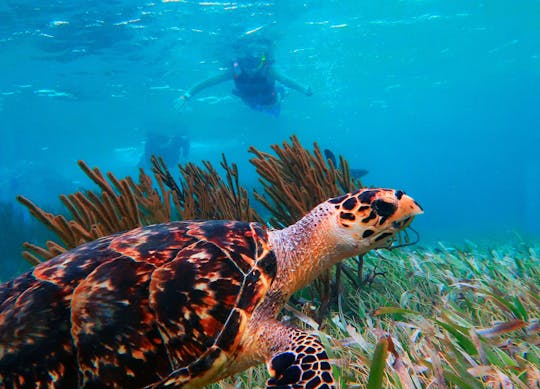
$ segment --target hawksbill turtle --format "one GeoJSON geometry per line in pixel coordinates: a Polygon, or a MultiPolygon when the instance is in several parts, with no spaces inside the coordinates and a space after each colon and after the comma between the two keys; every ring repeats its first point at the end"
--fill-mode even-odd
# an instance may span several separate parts
{"type": "Polygon", "coordinates": [[[390,244],[395,234],[409,225],[415,215],[422,213],[422,208],[404,192],[390,189],[365,189],[330,199],[320,204],[295,224],[281,230],[269,230],[260,223],[231,221],[181,221],[142,227],[87,243],[36,266],[33,270],[0,286],[0,387],[10,388],[199,388],[265,361],[271,376],[266,388],[334,388],[335,384],[326,352],[318,338],[297,328],[281,323],[276,317],[291,295],[338,261],[390,244]]]}

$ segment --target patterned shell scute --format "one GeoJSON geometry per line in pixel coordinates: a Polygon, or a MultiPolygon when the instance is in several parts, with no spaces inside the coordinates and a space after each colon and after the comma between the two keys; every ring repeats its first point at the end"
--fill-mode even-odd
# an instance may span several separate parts
{"type": "Polygon", "coordinates": [[[30,381],[38,387],[60,386],[65,387],[138,387],[158,382],[175,370],[185,370],[189,377],[213,369],[235,350],[247,320],[266,293],[276,273],[276,258],[269,246],[266,228],[258,223],[219,221],[196,222],[174,222],[141,228],[104,238],[77,248],[39,265],[16,279],[0,286],[0,382],[8,386],[23,387],[30,381]]]}
{"type": "MultiPolygon", "coordinates": [[[[174,366],[186,366],[204,358],[217,358],[220,353],[210,349],[214,344],[225,353],[232,353],[240,340],[243,325],[266,293],[275,275],[276,269],[275,256],[268,246],[266,230],[256,223],[210,221],[208,222],[194,222],[187,226],[186,235],[197,237],[196,241],[179,252],[176,258],[155,271],[150,284],[150,306],[155,313],[160,332],[174,366]]],[[[213,361],[205,361],[206,366],[213,361]]]]}

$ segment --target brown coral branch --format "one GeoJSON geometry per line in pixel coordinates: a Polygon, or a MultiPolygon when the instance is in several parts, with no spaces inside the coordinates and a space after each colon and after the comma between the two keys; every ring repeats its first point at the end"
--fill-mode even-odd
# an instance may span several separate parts
{"type": "MultiPolygon", "coordinates": [[[[273,215],[270,223],[276,227],[283,227],[293,223],[319,203],[342,192],[344,187],[351,190],[357,183],[350,179],[350,172],[346,162],[341,164],[341,169],[336,168],[325,160],[319,146],[315,142],[313,152],[303,148],[296,136],[292,136],[290,143],[285,142],[281,145],[271,145],[272,149],[277,156],[262,152],[253,147],[248,150],[256,156],[251,161],[260,177],[260,181],[263,187],[264,194],[255,192],[255,196],[273,215]]],[[[339,161],[345,161],[342,157],[339,161]]]]}
{"type": "MultiPolygon", "coordinates": [[[[148,200],[146,194],[148,184],[151,180],[144,177],[145,181],[141,184],[140,197],[136,199],[135,192],[131,189],[134,185],[126,178],[119,180],[111,173],[106,174],[110,184],[98,168],[90,169],[83,161],[79,161],[79,165],[91,180],[101,189],[101,193],[92,191],[82,192],[60,196],[61,200],[71,215],[72,220],[67,220],[63,215],[54,215],[43,210],[21,195],[17,199],[30,210],[31,214],[53,231],[59,238],[63,245],[48,243],[46,248],[37,249],[37,246],[30,244],[24,247],[31,251],[22,255],[34,264],[38,256],[44,259],[48,259],[66,250],[77,246],[82,243],[94,240],[99,237],[136,227],[141,225],[141,213],[146,210],[145,206],[162,211],[159,207],[155,207],[155,203],[160,201],[155,198],[148,200]]],[[[144,221],[153,222],[155,217],[148,211],[144,221]]]]}
{"type": "Polygon", "coordinates": [[[251,221],[260,221],[261,219],[256,212],[249,204],[248,192],[240,186],[238,169],[235,164],[229,164],[226,158],[223,154],[221,165],[225,172],[225,178],[222,178],[210,162],[203,160],[203,168],[190,162],[180,167],[181,176],[179,185],[174,179],[161,158],[152,157],[152,170],[158,182],[167,187],[172,194],[174,205],[183,219],[225,219],[251,221]]]}
{"type": "Polygon", "coordinates": [[[22,255],[31,265],[36,265],[40,263],[45,259],[46,260],[52,258],[53,256],[48,250],[35,245],[28,242],[23,243],[23,247],[29,251],[23,251],[22,255]]]}
{"type": "Polygon", "coordinates": [[[100,199],[99,195],[90,191],[85,195],[81,193],[76,194],[76,198],[80,201],[81,205],[94,215],[94,220],[99,220],[107,232],[108,231],[117,230],[119,221],[113,204],[112,198],[107,192],[103,192],[100,199]]]}
{"type": "Polygon", "coordinates": [[[53,241],[47,241],[46,244],[48,251],[54,256],[56,256],[66,251],[66,249],[55,242],[53,241]]]}
{"type": "Polygon", "coordinates": [[[134,194],[137,204],[133,204],[139,208],[140,223],[143,225],[167,222],[172,220],[172,212],[170,199],[171,195],[171,191],[167,190],[163,184],[162,180],[156,176],[156,180],[159,188],[159,192],[153,188],[152,179],[145,173],[143,169],[139,170],[139,184],[136,184],[131,177],[126,177],[126,180],[134,194]]]}
{"type": "MultiPolygon", "coordinates": [[[[43,210],[33,203],[32,201],[21,195],[15,197],[21,204],[28,208],[29,212],[37,219],[47,227],[54,231],[55,225],[53,222],[53,215],[43,210]]],[[[63,240],[63,237],[59,235],[62,240],[63,240]]]]}
{"type": "Polygon", "coordinates": [[[76,212],[76,215],[81,215],[80,219],[74,215],[76,221],[82,226],[89,226],[95,223],[95,217],[93,213],[91,213],[89,209],[84,206],[84,196],[82,192],[76,192],[76,193],[65,196],[63,194],[61,198],[65,198],[66,200],[65,204],[69,203],[72,206],[68,208],[71,213],[76,212]]]}
{"type": "MultiPolygon", "coordinates": [[[[78,162],[79,166],[88,177],[95,183],[114,200],[117,201],[116,195],[114,191],[110,185],[106,180],[101,172],[98,168],[91,169],[84,161],[80,160],[78,162]]],[[[115,204],[115,208],[119,206],[119,204],[115,204]]]]}
{"type": "MultiPolygon", "coordinates": [[[[172,176],[170,172],[163,159],[159,157],[152,155],[151,159],[152,167],[152,171],[155,177],[163,182],[163,184],[169,188],[173,194],[178,199],[179,205],[184,202],[183,192],[180,188],[177,183],[172,176]]],[[[180,207],[177,208],[180,209],[180,207]]]]}
{"type": "Polygon", "coordinates": [[[60,200],[79,224],[84,224],[88,220],[84,218],[88,218],[88,214],[83,212],[80,212],[80,210],[76,208],[69,198],[65,195],[60,195],[60,200]]]}
{"type": "Polygon", "coordinates": [[[68,222],[63,215],[58,215],[53,217],[53,222],[56,227],[62,234],[65,238],[64,243],[69,246],[77,245],[75,236],[74,232],[70,227],[68,222]]]}
{"type": "Polygon", "coordinates": [[[78,235],[83,242],[86,242],[94,240],[98,237],[94,235],[93,236],[92,231],[85,230],[78,222],[74,221],[70,221],[69,224],[69,228],[77,235],[78,235]]]}
{"type": "Polygon", "coordinates": [[[125,222],[124,222],[122,227],[127,228],[132,225],[140,225],[142,224],[140,219],[136,200],[133,193],[130,189],[129,183],[125,179],[119,182],[121,195],[120,199],[122,214],[125,218],[125,222]]]}

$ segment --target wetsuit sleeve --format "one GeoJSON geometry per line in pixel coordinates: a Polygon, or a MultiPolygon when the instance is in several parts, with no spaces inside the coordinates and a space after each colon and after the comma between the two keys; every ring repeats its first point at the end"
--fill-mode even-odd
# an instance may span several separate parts
{"type": "Polygon", "coordinates": [[[287,87],[298,91],[308,96],[311,96],[312,94],[311,88],[309,86],[305,86],[294,80],[281,73],[275,69],[272,69],[272,73],[275,79],[287,87]]]}
{"type": "Polygon", "coordinates": [[[216,85],[228,80],[232,79],[231,71],[227,71],[213,76],[204,80],[193,86],[185,92],[184,97],[189,98],[194,95],[205,89],[216,85]]]}

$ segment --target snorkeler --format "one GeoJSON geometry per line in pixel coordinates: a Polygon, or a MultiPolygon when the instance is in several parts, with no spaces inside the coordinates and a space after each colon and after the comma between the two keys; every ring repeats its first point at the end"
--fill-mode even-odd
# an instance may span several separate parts
{"type": "Polygon", "coordinates": [[[172,166],[176,164],[182,159],[188,158],[190,146],[189,138],[185,135],[173,135],[171,136],[154,132],[148,132],[146,138],[144,152],[139,162],[139,166],[142,167],[148,166],[152,156],[154,155],[162,158],[167,165],[172,166]]]}
{"type": "Polygon", "coordinates": [[[181,96],[182,104],[196,94],[205,89],[229,80],[233,80],[235,85],[233,93],[252,109],[278,116],[280,112],[281,104],[285,91],[284,86],[298,91],[308,96],[313,95],[310,87],[304,86],[279,72],[275,67],[270,42],[266,40],[261,40],[258,45],[248,47],[243,49],[241,54],[233,61],[232,66],[222,73],[209,78],[193,86],[181,96]]]}

